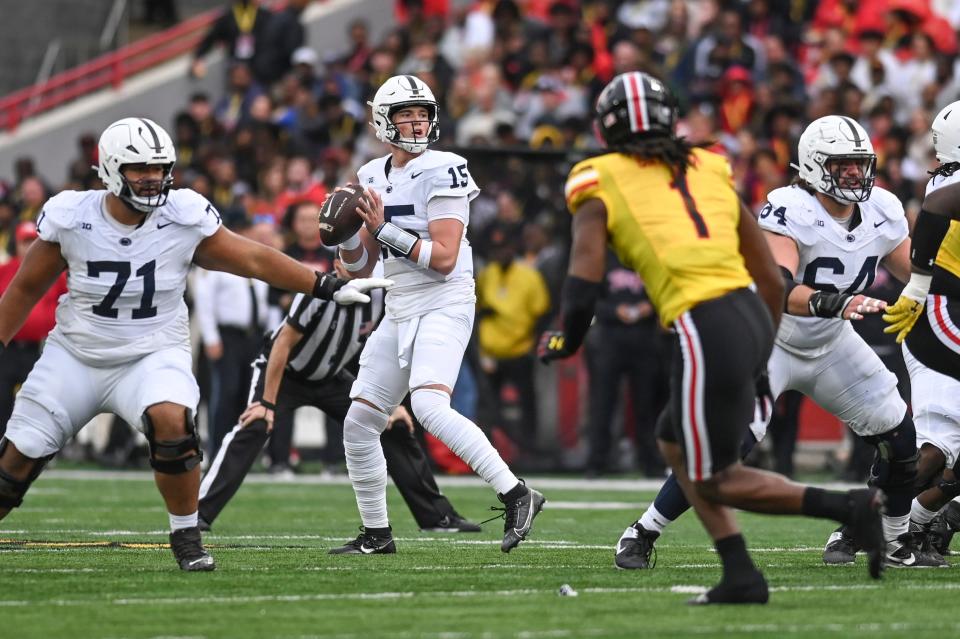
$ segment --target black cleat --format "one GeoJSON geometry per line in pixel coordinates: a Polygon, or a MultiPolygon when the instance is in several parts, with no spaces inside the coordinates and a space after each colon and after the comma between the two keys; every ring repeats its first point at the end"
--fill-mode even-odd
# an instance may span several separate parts
{"type": "Polygon", "coordinates": [[[735,583],[729,583],[725,580],[708,591],[688,600],[688,605],[735,604],[766,604],[770,598],[766,580],[760,572],[755,572],[751,578],[746,581],[735,583]]]}
{"type": "Polygon", "coordinates": [[[182,571],[213,571],[216,567],[213,557],[203,547],[199,527],[191,527],[177,530],[169,534],[170,545],[176,560],[182,571]]]}
{"type": "Polygon", "coordinates": [[[396,548],[390,527],[374,529],[367,529],[361,526],[361,534],[355,539],[342,546],[329,550],[327,554],[396,554],[396,548]]]}
{"type": "Polygon", "coordinates": [[[910,531],[897,537],[897,541],[888,545],[885,561],[887,566],[911,568],[950,567],[943,557],[933,549],[928,540],[926,527],[910,521],[910,531]]]}
{"type": "Polygon", "coordinates": [[[941,556],[948,556],[950,553],[949,547],[953,537],[956,532],[960,531],[960,503],[955,501],[951,501],[940,511],[931,523],[929,537],[933,547],[941,556]]]}
{"type": "Polygon", "coordinates": [[[546,500],[542,494],[533,489],[528,489],[524,495],[510,499],[498,493],[498,497],[505,506],[504,511],[504,536],[501,546],[502,552],[508,553],[527,537],[531,529],[534,518],[539,514],[546,500]]]}
{"type": "Polygon", "coordinates": [[[875,579],[881,578],[886,548],[882,527],[882,515],[885,511],[886,497],[882,490],[873,488],[867,489],[853,490],[848,493],[852,507],[851,518],[848,528],[852,537],[868,556],[868,568],[870,576],[875,579]]]}
{"type": "Polygon", "coordinates": [[[619,569],[652,569],[656,564],[656,557],[654,543],[661,533],[646,530],[638,521],[625,530],[618,541],[615,556],[615,566],[619,569]]]}
{"type": "Polygon", "coordinates": [[[823,553],[823,562],[828,565],[840,565],[851,564],[855,562],[855,556],[859,549],[854,539],[847,531],[845,526],[841,526],[834,531],[829,537],[823,553]]]}
{"type": "Polygon", "coordinates": [[[434,525],[420,528],[421,532],[448,533],[452,533],[465,532],[470,533],[483,531],[481,526],[466,519],[456,514],[452,515],[446,515],[438,522],[434,525]]]}

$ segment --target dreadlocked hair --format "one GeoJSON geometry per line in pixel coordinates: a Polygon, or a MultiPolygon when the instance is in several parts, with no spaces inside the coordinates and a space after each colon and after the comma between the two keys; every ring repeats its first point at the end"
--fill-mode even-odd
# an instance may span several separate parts
{"type": "Polygon", "coordinates": [[[933,171],[928,171],[928,174],[935,176],[951,177],[957,170],[960,170],[960,162],[951,162],[947,163],[943,163],[933,171]]]}
{"type": "Polygon", "coordinates": [[[633,156],[642,160],[662,162],[668,166],[675,177],[685,174],[692,161],[692,153],[695,148],[705,148],[713,142],[707,142],[695,144],[689,142],[684,138],[677,138],[665,135],[654,135],[610,146],[610,150],[633,156]]]}

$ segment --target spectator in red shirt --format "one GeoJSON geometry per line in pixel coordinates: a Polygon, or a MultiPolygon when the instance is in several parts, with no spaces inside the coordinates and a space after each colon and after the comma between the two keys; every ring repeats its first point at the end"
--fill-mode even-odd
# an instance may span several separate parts
{"type": "MultiPolygon", "coordinates": [[[[67,292],[66,279],[66,272],[63,272],[54,284],[34,307],[20,331],[16,333],[6,348],[4,357],[0,361],[0,437],[5,432],[6,424],[12,412],[15,394],[40,356],[41,345],[55,324],[55,312],[59,297],[67,292]]],[[[0,267],[0,293],[6,291],[24,256],[38,235],[35,222],[25,221],[18,224],[15,231],[15,256],[0,267]]]]}

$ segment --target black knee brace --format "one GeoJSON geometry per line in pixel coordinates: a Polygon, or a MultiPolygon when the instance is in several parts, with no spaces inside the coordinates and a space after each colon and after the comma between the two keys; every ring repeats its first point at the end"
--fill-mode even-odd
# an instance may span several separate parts
{"type": "Polygon", "coordinates": [[[952,499],[960,495],[960,458],[955,463],[952,470],[954,477],[952,480],[948,480],[942,476],[941,477],[937,485],[938,489],[941,490],[948,499],[952,499]]]}
{"type": "Polygon", "coordinates": [[[894,429],[882,434],[865,439],[876,447],[876,455],[868,485],[886,490],[912,487],[916,481],[919,453],[916,447],[916,438],[912,422],[906,416],[904,421],[894,429]]]}
{"type": "Polygon", "coordinates": [[[149,445],[150,453],[150,463],[154,470],[161,473],[176,475],[189,471],[198,465],[203,459],[200,439],[197,433],[196,426],[191,418],[188,408],[185,412],[185,428],[188,436],[174,440],[156,441],[153,423],[148,414],[144,412],[145,435],[149,445]]]}
{"type": "MultiPolygon", "coordinates": [[[[17,480],[0,466],[0,508],[16,508],[22,504],[23,498],[32,483],[40,474],[45,466],[55,455],[51,455],[43,458],[36,459],[32,469],[25,480],[17,480]]],[[[9,441],[5,437],[0,442],[0,461],[9,441]]]]}

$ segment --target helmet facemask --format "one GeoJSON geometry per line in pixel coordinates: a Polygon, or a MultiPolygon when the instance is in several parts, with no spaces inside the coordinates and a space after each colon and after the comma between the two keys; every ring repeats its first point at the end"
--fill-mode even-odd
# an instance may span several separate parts
{"type": "MultiPolygon", "coordinates": [[[[436,102],[407,102],[393,105],[387,110],[386,123],[384,130],[385,141],[411,153],[421,153],[431,144],[439,140],[438,108],[436,102]],[[409,138],[402,137],[399,128],[393,120],[395,114],[404,109],[411,107],[422,107],[426,109],[428,114],[426,122],[428,123],[426,136],[416,136],[409,138]]],[[[410,124],[423,121],[411,120],[410,124]]]]}
{"type": "Polygon", "coordinates": [[[124,171],[128,165],[121,165],[120,170],[120,178],[122,186],[117,196],[132,209],[142,213],[149,213],[166,203],[173,181],[173,164],[165,164],[163,168],[162,177],[158,180],[141,178],[133,182],[128,179],[124,171]]]}
{"type": "Polygon", "coordinates": [[[835,155],[825,158],[821,164],[822,171],[826,188],[816,188],[823,193],[839,202],[848,203],[866,202],[869,198],[876,178],[877,157],[873,154],[856,154],[854,155],[835,155]],[[859,168],[859,175],[849,175],[846,166],[851,162],[855,162],[859,168]]]}

